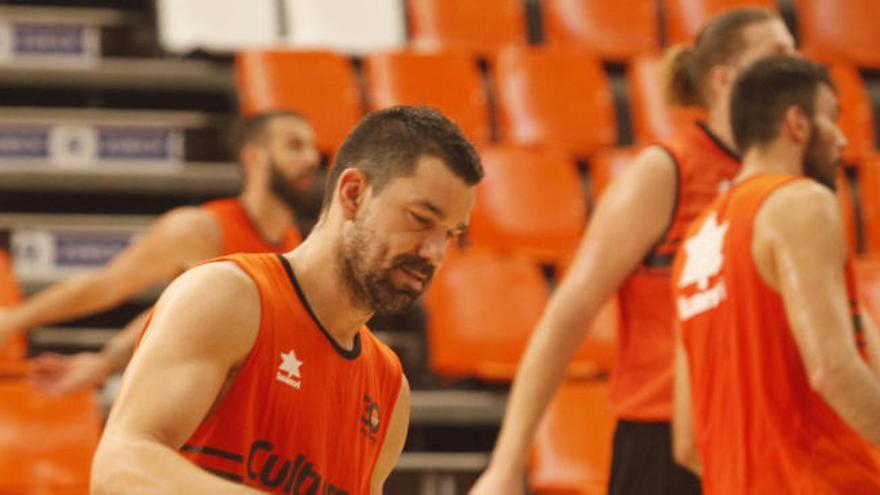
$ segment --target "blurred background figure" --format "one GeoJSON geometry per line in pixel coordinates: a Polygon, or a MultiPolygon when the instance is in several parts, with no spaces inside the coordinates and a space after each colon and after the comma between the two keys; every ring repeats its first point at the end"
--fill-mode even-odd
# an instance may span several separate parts
{"type": "MultiPolygon", "coordinates": [[[[100,269],[78,277],[69,278],[29,298],[21,304],[0,312],[0,334],[6,342],[23,329],[50,324],[104,311],[161,282],[167,282],[201,261],[236,252],[286,252],[300,243],[302,238],[294,223],[298,209],[303,210],[309,190],[313,187],[319,159],[311,127],[302,115],[289,111],[276,111],[253,116],[241,122],[234,138],[234,148],[241,164],[244,178],[242,191],[237,197],[211,201],[199,207],[182,207],[171,210],[158,219],[153,227],[100,269]]],[[[109,375],[125,367],[147,315],[142,314],[133,320],[98,353],[82,353],[70,356],[48,354],[36,359],[34,372],[37,385],[51,393],[64,393],[102,384],[109,375]]]]}

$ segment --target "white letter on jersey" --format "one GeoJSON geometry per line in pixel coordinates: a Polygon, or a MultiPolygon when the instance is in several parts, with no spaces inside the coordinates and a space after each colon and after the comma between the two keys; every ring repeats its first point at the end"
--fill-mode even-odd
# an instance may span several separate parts
{"type": "Polygon", "coordinates": [[[679,296],[678,305],[679,318],[685,320],[716,307],[725,299],[727,294],[723,279],[709,289],[709,279],[719,273],[723,265],[723,246],[729,224],[719,225],[717,219],[717,213],[713,212],[705,220],[696,234],[684,243],[684,266],[677,286],[683,288],[696,283],[699,292],[689,297],[679,296]]]}

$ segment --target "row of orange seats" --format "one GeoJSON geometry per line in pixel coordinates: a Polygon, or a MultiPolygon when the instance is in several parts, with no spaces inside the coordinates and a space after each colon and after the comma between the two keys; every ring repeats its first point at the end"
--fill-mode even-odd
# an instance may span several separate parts
{"type": "MultiPolygon", "coordinates": [[[[236,63],[241,107],[245,114],[278,108],[298,109],[312,119],[321,150],[330,154],[364,113],[364,99],[369,110],[400,104],[422,104],[432,106],[449,115],[477,144],[493,141],[491,101],[495,102],[500,142],[526,146],[555,146],[582,158],[619,143],[612,91],[600,60],[589,52],[569,48],[509,47],[500,52],[485,80],[476,59],[465,53],[408,51],[368,55],[363,60],[364,96],[361,92],[357,73],[350,59],[338,53],[314,51],[258,50],[240,53],[236,63]]],[[[700,112],[666,106],[656,55],[644,55],[631,60],[627,66],[628,93],[636,142],[645,143],[669,136],[682,124],[691,120],[700,112]]],[[[870,100],[861,77],[854,67],[840,63],[833,66],[833,76],[838,85],[842,107],[841,124],[850,141],[847,159],[854,164],[875,147],[875,126],[870,100]]]]}
{"type": "MultiPolygon", "coordinates": [[[[574,165],[562,154],[519,149],[493,148],[483,153],[486,176],[478,191],[466,248],[452,251],[425,300],[429,316],[429,355],[432,369],[441,375],[453,377],[475,376],[487,380],[508,380],[512,377],[530,332],[537,323],[549,296],[549,287],[541,268],[550,264],[559,276],[563,274],[580,239],[586,223],[585,203],[574,165]]],[[[594,325],[598,331],[592,334],[597,340],[580,350],[573,375],[590,376],[596,371],[610,371],[613,360],[613,337],[616,331],[615,304],[612,300],[594,325]]],[[[850,224],[855,221],[854,193],[845,177],[840,178],[839,196],[850,235],[855,236],[857,228],[850,224]]],[[[871,167],[873,178],[859,193],[880,193],[880,156],[871,167]]],[[[865,198],[862,210],[873,215],[880,213],[880,196],[865,198]]],[[[873,236],[880,234],[880,223],[875,222],[867,231],[873,236]]],[[[619,163],[606,165],[620,170],[626,166],[621,158],[619,163]]],[[[855,238],[849,240],[853,255],[855,238]]]]}
{"type": "MultiPolygon", "coordinates": [[[[619,0],[612,2],[605,0],[540,0],[545,37],[549,43],[583,46],[607,60],[622,61],[639,54],[657,51],[661,45],[661,31],[668,45],[692,40],[709,17],[727,9],[745,6],[755,6],[777,9],[777,0],[619,0]]],[[[500,47],[509,44],[524,44],[526,40],[526,13],[524,0],[408,0],[408,9],[412,39],[416,44],[461,48],[489,56],[500,47]]],[[[805,48],[824,57],[849,61],[859,66],[880,68],[880,23],[871,10],[874,0],[794,0],[794,7],[798,23],[797,28],[805,48]]]]}

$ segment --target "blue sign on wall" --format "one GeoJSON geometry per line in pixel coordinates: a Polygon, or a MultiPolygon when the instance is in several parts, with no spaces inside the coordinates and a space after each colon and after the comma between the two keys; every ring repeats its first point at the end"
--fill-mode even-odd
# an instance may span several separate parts
{"type": "Polygon", "coordinates": [[[54,264],[60,268],[83,267],[97,267],[102,266],[109,262],[114,256],[127,247],[131,240],[132,235],[128,233],[94,232],[56,232],[54,236],[55,246],[55,257],[54,264]]]}

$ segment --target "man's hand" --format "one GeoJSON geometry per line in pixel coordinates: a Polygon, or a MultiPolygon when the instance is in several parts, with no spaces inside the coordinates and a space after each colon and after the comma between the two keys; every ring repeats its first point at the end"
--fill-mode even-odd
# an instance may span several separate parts
{"type": "Polygon", "coordinates": [[[43,354],[33,361],[33,366],[30,378],[33,384],[39,389],[50,394],[61,395],[97,387],[103,384],[112,372],[112,366],[108,359],[99,353],[86,352],[68,356],[51,353],[43,354]]]}

